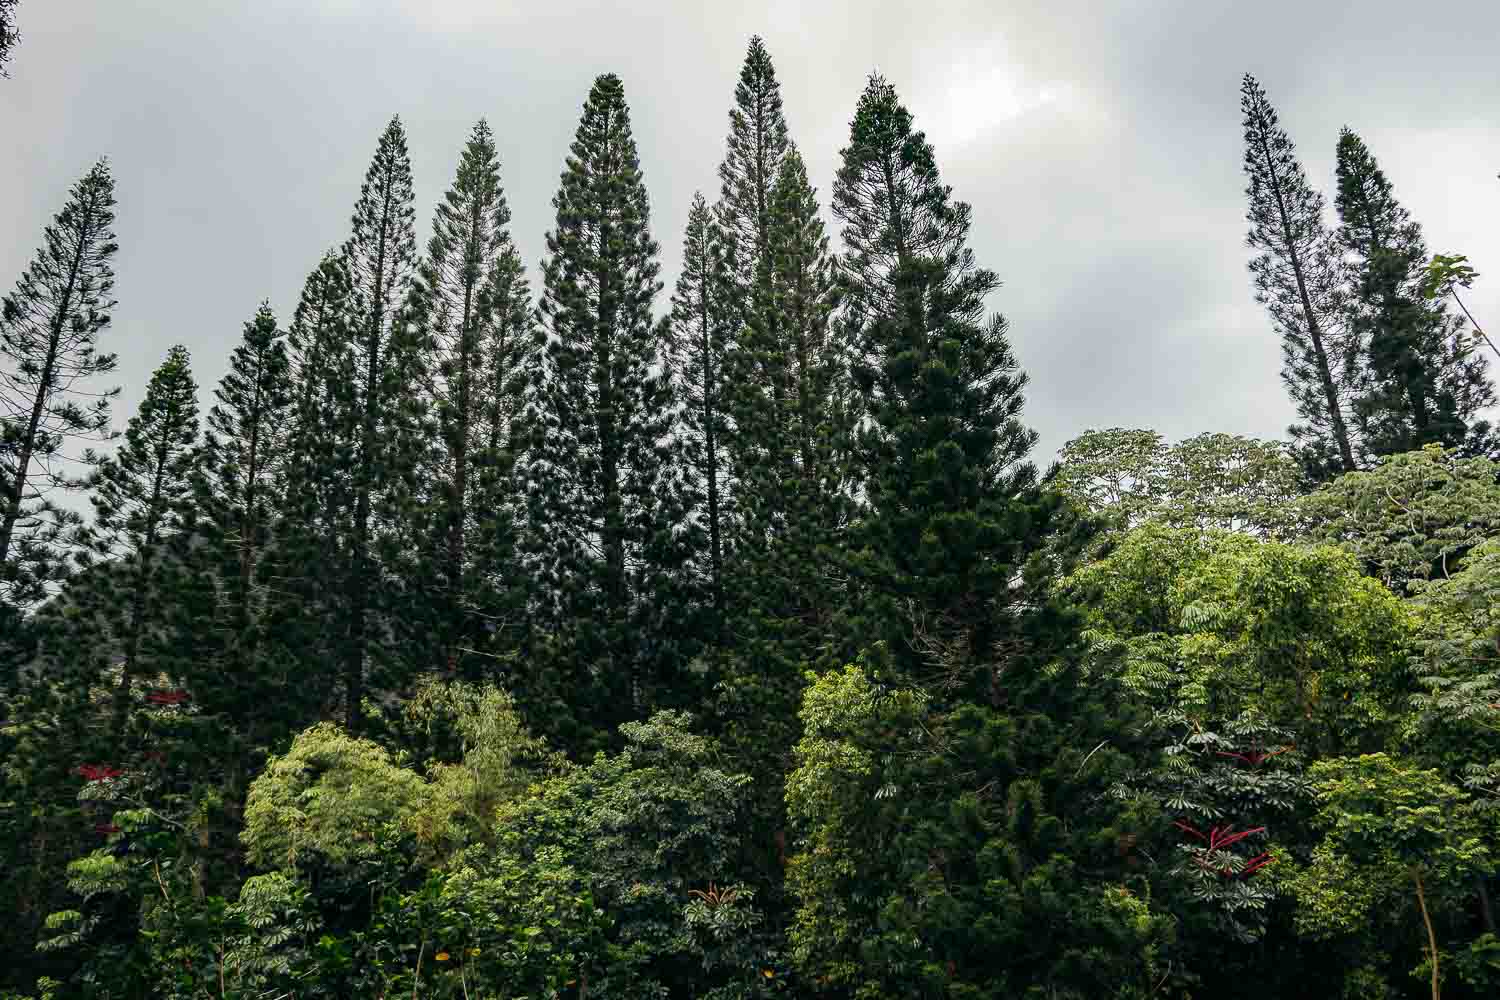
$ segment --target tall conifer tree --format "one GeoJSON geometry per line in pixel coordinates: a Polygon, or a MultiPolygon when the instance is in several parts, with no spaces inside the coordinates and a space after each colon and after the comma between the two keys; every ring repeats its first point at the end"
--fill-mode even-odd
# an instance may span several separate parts
{"type": "Polygon", "coordinates": [[[531,343],[524,279],[514,268],[518,263],[508,228],[510,213],[501,185],[498,155],[489,125],[478,122],[461,156],[455,181],[436,210],[432,235],[413,296],[417,319],[427,339],[438,447],[437,490],[438,575],[443,581],[437,624],[438,654],[451,670],[458,666],[462,649],[476,650],[487,625],[493,625],[492,596],[510,574],[515,504],[509,490],[510,419],[518,403],[494,397],[524,393],[526,355],[521,343],[531,343]]]}
{"type": "Polygon", "coordinates": [[[0,486],[0,605],[25,606],[45,594],[45,584],[61,565],[54,545],[63,529],[77,524],[76,515],[50,502],[52,491],[83,489],[87,481],[68,472],[63,447],[68,440],[109,438],[109,402],[120,390],[112,389],[92,397],[84,391],[89,379],[115,370],[116,355],[97,352],[97,337],[109,324],[114,276],[110,263],[115,253],[113,178],[102,160],[71,188],[69,201],[44,232],[44,243],[0,311],[0,486]]]}
{"type": "MultiPolygon", "coordinates": [[[[847,296],[845,316],[860,355],[855,372],[871,422],[861,435],[860,450],[869,504],[854,565],[877,618],[922,621],[926,639],[959,652],[964,662],[987,661],[1003,624],[1013,579],[1037,545],[1049,504],[1034,497],[1036,469],[1025,459],[1036,438],[1019,420],[1026,378],[1012,354],[1002,316],[984,317],[984,297],[1000,284],[993,272],[978,267],[967,244],[971,211],[941,181],[932,148],[888,82],[873,75],[859,102],[834,189],[833,208],[849,251],[842,262],[847,296]]],[[[913,651],[911,624],[899,644],[913,651]]]]}
{"type": "Polygon", "coordinates": [[[785,341],[787,404],[784,413],[787,449],[783,491],[788,514],[784,528],[790,543],[779,548],[776,558],[786,583],[785,608],[811,627],[824,620],[831,606],[833,577],[825,554],[850,514],[850,454],[856,409],[845,341],[831,322],[837,296],[833,263],[814,191],[799,153],[793,148],[783,160],[772,193],[770,242],[774,307],[785,341]]]}
{"type": "Polygon", "coordinates": [[[1263,88],[1247,73],[1241,87],[1247,185],[1249,231],[1246,242],[1258,254],[1250,263],[1258,300],[1265,305],[1282,339],[1283,364],[1282,379],[1303,422],[1290,430],[1308,470],[1322,480],[1356,468],[1356,452],[1346,420],[1348,382],[1360,363],[1357,341],[1350,337],[1342,313],[1344,272],[1342,252],[1323,220],[1324,197],[1309,184],[1296,152],[1263,88]]]}
{"type": "Polygon", "coordinates": [[[1447,315],[1443,302],[1426,300],[1419,290],[1428,256],[1420,227],[1394,196],[1392,186],[1365,143],[1347,127],[1340,134],[1337,159],[1339,237],[1356,267],[1356,284],[1348,308],[1348,321],[1367,354],[1366,374],[1353,407],[1369,450],[1376,456],[1410,451],[1431,443],[1482,451],[1489,447],[1489,425],[1478,414],[1496,400],[1483,357],[1463,337],[1463,319],[1447,315]]]}
{"type": "Polygon", "coordinates": [[[415,463],[410,411],[416,350],[398,312],[409,291],[416,264],[412,175],[405,133],[399,118],[393,118],[381,136],[353,213],[353,233],[344,250],[354,299],[348,341],[355,381],[349,399],[354,425],[350,475],[353,505],[348,577],[344,586],[349,607],[342,652],[346,720],[351,729],[360,728],[369,654],[372,646],[372,617],[382,610],[388,589],[377,556],[377,534],[383,526],[403,527],[398,509],[406,499],[415,463]]]}
{"type": "MultiPolygon", "coordinates": [[[[187,680],[199,707],[224,726],[213,742],[223,751],[270,742],[267,720],[281,718],[305,724],[309,713],[286,710],[302,700],[288,669],[275,650],[262,645],[269,624],[273,530],[285,507],[287,445],[293,408],[291,363],[286,339],[269,305],[263,303],[244,327],[242,339],[231,354],[229,369],[215,390],[216,401],[207,416],[195,530],[200,537],[189,555],[190,567],[214,583],[216,605],[211,615],[180,615],[179,632],[194,651],[187,680]]],[[[233,787],[238,790],[243,770],[235,760],[233,787]]]]}
{"type": "Polygon", "coordinates": [[[330,250],[307,278],[286,337],[292,368],[286,443],[279,468],[282,485],[281,508],[262,570],[268,584],[265,631],[263,655],[288,665],[299,681],[293,689],[317,705],[331,696],[335,673],[343,674],[339,630],[348,620],[346,583],[350,575],[349,553],[354,510],[352,474],[357,431],[352,395],[355,387],[354,354],[348,348],[353,310],[353,295],[347,263],[341,254],[330,250]]]}
{"type": "Polygon", "coordinates": [[[790,454],[786,412],[788,353],[784,327],[776,305],[772,239],[773,191],[781,166],[791,148],[780,89],[768,50],[758,35],[751,39],[735,91],[725,155],[720,167],[721,198],[716,208],[720,228],[727,238],[739,312],[737,330],[726,359],[730,391],[725,400],[732,428],[729,441],[740,511],[739,533],[748,559],[765,561],[764,549],[784,524],[786,504],[783,487],[790,454]]]}
{"type": "Polygon", "coordinates": [[[107,588],[108,599],[103,604],[108,610],[122,673],[116,689],[115,730],[119,733],[125,721],[135,680],[154,672],[172,672],[176,664],[162,651],[158,637],[164,616],[183,595],[174,592],[185,586],[181,552],[169,552],[167,546],[190,524],[195,512],[194,487],[201,461],[197,391],[186,348],[175,345],[152,376],[139,409],[127,424],[122,445],[113,456],[98,460],[92,498],[96,517],[84,535],[89,543],[84,558],[93,570],[87,586],[107,588]]]}
{"type": "Polygon", "coordinates": [[[291,404],[291,369],[286,340],[268,303],[263,303],[244,327],[242,341],[230,355],[229,369],[214,392],[217,401],[208,413],[204,447],[204,489],[199,511],[212,540],[229,562],[221,571],[227,584],[227,627],[243,642],[253,644],[250,632],[258,616],[260,567],[273,521],[282,509],[281,492],[284,482],[279,465],[284,455],[291,404]]]}
{"type": "Polygon", "coordinates": [[[610,73],[599,77],[589,93],[554,203],[557,224],[548,237],[540,308],[546,354],[533,423],[531,529],[537,549],[540,609],[550,626],[566,672],[569,708],[589,710],[592,725],[608,728],[662,696],[670,680],[662,674],[679,659],[672,644],[680,635],[668,622],[677,609],[671,594],[681,553],[676,528],[683,520],[671,386],[651,309],[659,289],[658,247],[649,230],[649,209],[621,80],[610,73]]]}
{"type": "Polygon", "coordinates": [[[701,497],[707,547],[706,564],[710,596],[718,623],[723,623],[726,550],[732,539],[733,504],[726,447],[728,434],[726,363],[737,323],[739,302],[735,292],[728,243],[700,192],[694,198],[684,236],[684,264],[673,295],[669,365],[681,389],[685,454],[695,488],[701,497]]]}

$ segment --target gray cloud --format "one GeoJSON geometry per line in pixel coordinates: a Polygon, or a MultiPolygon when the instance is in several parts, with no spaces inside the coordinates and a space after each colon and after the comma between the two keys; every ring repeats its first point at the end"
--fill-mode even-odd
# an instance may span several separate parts
{"type": "MultiPolygon", "coordinates": [[[[1500,8],[1484,0],[1447,5],[1444,20],[1393,2],[1132,1],[1104,11],[1087,2],[769,2],[732,11],[729,4],[471,0],[26,0],[20,8],[24,39],[0,93],[0,127],[11,140],[0,154],[0,284],[12,284],[72,182],[98,154],[112,157],[119,193],[118,309],[107,342],[122,354],[119,423],[133,410],[148,374],[172,342],[189,345],[206,399],[256,302],[268,297],[284,321],[321,250],[341,240],[365,165],[385,119],[401,113],[410,135],[423,231],[472,121],[486,115],[498,134],[517,242],[535,278],[559,170],[592,76],[614,70],[626,81],[669,287],[692,191],[714,195],[728,107],[748,34],[764,34],[782,78],[789,122],[825,200],[856,97],[872,67],[892,78],[936,146],[946,180],[975,208],[975,253],[1005,281],[992,304],[1010,318],[1016,349],[1032,377],[1027,417],[1043,434],[1042,459],[1085,426],[1146,425],[1174,437],[1206,429],[1277,436],[1292,416],[1278,384],[1279,346],[1250,294],[1244,261],[1237,87],[1241,72],[1254,71],[1273,95],[1314,179],[1330,188],[1337,128],[1350,123],[1369,141],[1436,250],[1466,251],[1481,272],[1500,268],[1500,133],[1490,121],[1500,90],[1492,59],[1500,8]]],[[[1483,278],[1471,305],[1500,327],[1500,284],[1483,278]]]]}

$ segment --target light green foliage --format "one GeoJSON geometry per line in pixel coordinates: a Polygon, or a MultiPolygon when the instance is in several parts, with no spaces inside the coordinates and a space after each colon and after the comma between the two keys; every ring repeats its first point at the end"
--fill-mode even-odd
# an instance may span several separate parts
{"type": "Polygon", "coordinates": [[[273,758],[251,787],[245,812],[244,842],[253,861],[264,866],[290,866],[311,852],[338,866],[376,858],[378,834],[385,826],[414,835],[425,853],[439,857],[471,841],[488,837],[496,806],[524,790],[530,777],[524,765],[540,758],[545,747],[526,732],[508,695],[494,688],[426,680],[417,687],[398,726],[409,734],[421,733],[432,747],[448,751],[448,762],[439,757],[428,767],[428,781],[373,740],[353,738],[331,723],[320,723],[298,735],[286,755],[273,758]]]}
{"type": "Polygon", "coordinates": [[[296,736],[288,753],[271,759],[261,776],[250,786],[242,838],[253,862],[272,867],[294,864],[313,851],[337,865],[372,856],[376,852],[375,833],[386,822],[409,827],[423,807],[428,788],[419,775],[393,761],[387,751],[371,741],[350,737],[332,723],[320,723],[296,736]]]}
{"type": "Polygon", "coordinates": [[[1373,469],[1344,475],[1298,503],[1305,538],[1342,544],[1355,554],[1367,570],[1399,594],[1418,589],[1419,582],[1446,578],[1456,572],[1461,557],[1481,541],[1500,534],[1500,463],[1481,457],[1463,458],[1455,451],[1431,445],[1422,450],[1389,456],[1373,469]]]}
{"type": "MultiPolygon", "coordinates": [[[[1320,807],[1314,820],[1324,835],[1309,863],[1291,883],[1299,901],[1298,928],[1316,938],[1362,933],[1369,924],[1390,921],[1409,927],[1412,940],[1421,935],[1425,947],[1438,911],[1461,902],[1476,876],[1493,872],[1494,860],[1490,847],[1495,831],[1483,823],[1468,795],[1433,772],[1384,753],[1323,760],[1310,769],[1320,807]]],[[[1433,995],[1437,996],[1437,973],[1432,971],[1433,995]]]]}
{"type": "Polygon", "coordinates": [[[1376,583],[1361,575],[1354,557],[1331,547],[1311,548],[1261,540],[1244,535],[1148,524],[1125,536],[1108,556],[1078,571],[1065,585],[1072,599],[1090,606],[1088,638],[1097,656],[1119,657],[1124,681],[1153,710],[1177,708],[1194,720],[1233,718],[1246,709],[1259,709],[1271,722],[1294,729],[1307,749],[1334,750],[1367,744],[1392,725],[1410,690],[1406,658],[1413,622],[1410,612],[1376,583]]]}
{"type": "Polygon", "coordinates": [[[452,744],[450,754],[438,756],[428,767],[430,783],[425,803],[414,820],[414,829],[423,841],[451,840],[456,847],[468,840],[491,838],[496,807],[522,793],[533,777],[531,769],[546,753],[545,744],[526,730],[509,695],[492,686],[479,686],[462,683],[444,684],[425,678],[402,708],[405,723],[420,728],[434,747],[452,744]],[[444,756],[457,755],[457,761],[444,762],[444,756]]]}
{"type": "Polygon", "coordinates": [[[1302,470],[1285,444],[1219,433],[1202,434],[1171,445],[1150,430],[1113,428],[1089,431],[1064,445],[1055,485],[1081,508],[1106,515],[1126,529],[1154,519],[1172,525],[1273,534],[1288,529],[1288,507],[1302,492],[1302,470]]]}

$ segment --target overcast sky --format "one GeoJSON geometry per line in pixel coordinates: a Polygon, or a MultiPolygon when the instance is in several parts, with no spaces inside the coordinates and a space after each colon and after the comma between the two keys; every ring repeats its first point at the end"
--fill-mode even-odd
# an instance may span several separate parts
{"type": "Polygon", "coordinates": [[[1017,353],[1031,377],[1026,419],[1042,433],[1041,459],[1090,426],[1150,426],[1173,438],[1208,430],[1277,437],[1292,417],[1279,383],[1279,343],[1252,297],[1245,261],[1238,85],[1252,71],[1271,93],[1314,181],[1331,194],[1336,133],[1346,123],[1365,137],[1435,251],[1462,251],[1484,273],[1470,306],[1500,328],[1500,77],[1496,62],[1500,3],[1460,0],[1429,9],[1386,0],[1129,0],[1117,3],[1024,0],[607,2],[474,0],[21,0],[22,42],[0,87],[0,284],[12,288],[74,180],[101,154],[110,157],[118,190],[117,310],[104,342],[121,355],[119,425],[133,412],[150,371],[174,342],[189,346],[206,401],[257,302],[268,297],[284,323],[321,252],[345,238],[352,205],[380,130],[400,113],[411,141],[421,242],[472,123],[484,115],[496,131],[515,238],[534,282],[552,215],[550,203],[583,100],[595,74],[618,72],[630,103],[669,291],[679,266],[681,230],[695,189],[714,198],[731,97],[749,35],[764,35],[782,84],[787,118],[825,204],[855,102],[872,68],[890,78],[935,147],[945,180],[973,207],[975,254],[1005,282],[990,304],[1009,318],[1017,353]]]}

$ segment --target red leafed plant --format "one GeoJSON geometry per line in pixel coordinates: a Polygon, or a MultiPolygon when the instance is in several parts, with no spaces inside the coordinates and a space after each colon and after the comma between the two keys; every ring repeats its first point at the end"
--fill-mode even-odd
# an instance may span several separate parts
{"type": "Polygon", "coordinates": [[[149,703],[157,705],[178,705],[190,700],[190,695],[185,691],[180,689],[149,692],[146,697],[149,703]]]}
{"type": "Polygon", "coordinates": [[[113,824],[102,824],[96,824],[94,828],[97,833],[105,835],[121,832],[121,828],[113,824]]]}
{"type": "Polygon", "coordinates": [[[1215,864],[1209,859],[1214,852],[1224,850],[1247,837],[1266,831],[1264,826],[1236,832],[1232,824],[1221,827],[1216,825],[1206,833],[1186,821],[1177,820],[1172,823],[1177,828],[1205,844],[1194,857],[1195,862],[1206,871],[1214,872],[1225,878],[1248,877],[1275,859],[1267,851],[1249,859],[1240,871],[1220,864],[1215,864]]]}
{"type": "Polygon", "coordinates": [[[84,764],[77,767],[76,772],[86,780],[91,782],[118,777],[124,774],[123,770],[101,764],[84,764]]]}
{"type": "Polygon", "coordinates": [[[1288,752],[1296,748],[1287,746],[1268,752],[1253,750],[1247,750],[1243,752],[1217,751],[1215,755],[1242,761],[1253,766],[1257,766],[1269,759],[1280,754],[1288,752]]]}

